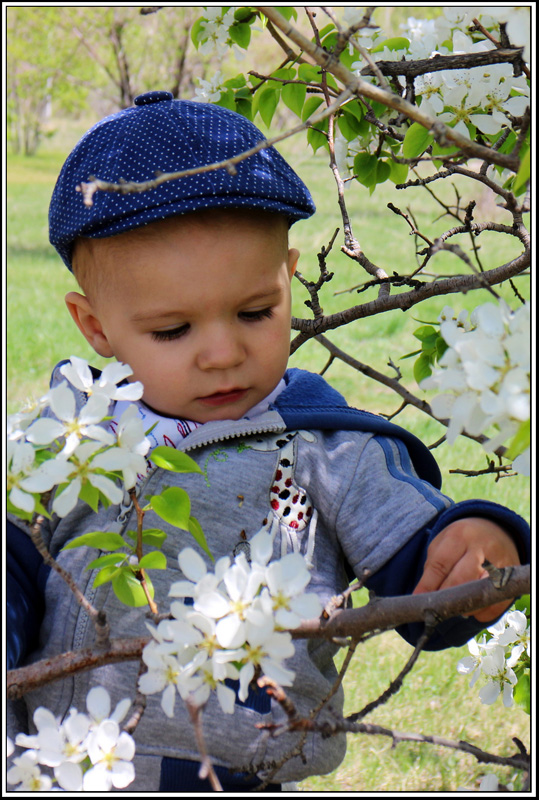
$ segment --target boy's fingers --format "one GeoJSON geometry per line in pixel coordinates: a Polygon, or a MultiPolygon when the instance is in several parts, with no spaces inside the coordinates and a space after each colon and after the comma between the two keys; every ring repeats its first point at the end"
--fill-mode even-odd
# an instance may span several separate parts
{"type": "Polygon", "coordinates": [[[447,581],[457,565],[466,553],[466,548],[458,542],[451,541],[450,537],[444,537],[442,533],[429,547],[427,558],[421,578],[415,589],[413,594],[423,593],[445,588],[449,585],[456,585],[456,583],[447,584],[447,581]]]}

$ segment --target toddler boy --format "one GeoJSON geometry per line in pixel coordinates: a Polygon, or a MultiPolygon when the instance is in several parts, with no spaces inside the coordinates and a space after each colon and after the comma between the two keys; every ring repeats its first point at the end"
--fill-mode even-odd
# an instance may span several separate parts
{"type": "MultiPolygon", "coordinates": [[[[291,284],[299,253],[287,243],[289,225],[314,213],[313,201],[300,179],[273,148],[261,149],[232,168],[201,172],[134,194],[97,192],[87,207],[75,189],[92,175],[114,182],[151,180],[157,171],[173,172],[225,161],[256,146],[264,137],[249,121],[231,111],[209,104],[175,100],[166,92],[152,92],[135,99],[135,106],[102,120],[82,138],[64,164],[50,204],[50,239],[83,290],[67,294],[66,303],[76,324],[97,353],[129,364],[145,391],[137,407],[154,444],[164,444],[189,451],[206,475],[176,475],[151,466],[136,488],[140,497],[159,493],[165,485],[182,485],[188,492],[215,559],[241,551],[261,528],[273,534],[275,558],[293,549],[304,554],[313,572],[309,587],[324,603],[345,588],[351,574],[370,573],[367,585],[381,596],[442,589],[482,577],[485,558],[500,567],[529,560],[529,533],[525,522],[507,508],[481,500],[454,504],[440,492],[440,474],[431,453],[413,436],[379,417],[353,409],[318,375],[287,367],[290,340],[291,284]]],[[[298,739],[290,733],[272,739],[255,727],[257,722],[283,722],[282,709],[254,687],[245,701],[238,700],[234,718],[226,716],[212,695],[203,714],[204,738],[226,792],[251,791],[278,761],[282,765],[269,788],[280,792],[282,783],[334,770],[345,755],[345,737],[308,736],[302,756],[284,760],[298,739]]],[[[136,731],[135,781],[129,791],[207,791],[208,783],[197,778],[199,755],[185,708],[177,702],[175,718],[166,718],[153,694],[136,731]]],[[[118,603],[108,583],[94,590],[87,548],[59,552],[67,541],[91,529],[125,531],[134,525],[131,504],[93,511],[82,502],[68,516],[50,525],[48,548],[98,607],[105,609],[114,636],[145,635],[144,615],[118,603]]],[[[138,665],[131,662],[83,673],[26,695],[29,719],[40,704],[62,717],[73,706],[83,709],[88,688],[99,683],[109,690],[114,704],[136,687],[138,665]]],[[[95,634],[84,613],[69,598],[61,581],[53,573],[47,578],[45,612],[39,644],[30,661],[91,645],[95,634]]],[[[326,696],[335,679],[334,646],[322,641],[298,641],[290,665],[297,679],[289,694],[299,713],[305,715],[326,696]]],[[[440,624],[428,645],[433,649],[462,644],[506,609],[507,602],[440,624]]],[[[192,542],[189,535],[152,517],[151,511],[144,522],[166,529],[165,551],[169,568],[154,577],[156,596],[165,600],[171,584],[179,577],[177,553],[192,542]]],[[[415,642],[423,626],[411,625],[398,630],[409,642],[415,642]]],[[[341,691],[330,701],[334,711],[343,710],[341,691]]],[[[124,405],[120,401],[110,410],[114,419],[120,418],[124,405]]],[[[53,374],[52,386],[64,380],[58,365],[53,374]]]]}

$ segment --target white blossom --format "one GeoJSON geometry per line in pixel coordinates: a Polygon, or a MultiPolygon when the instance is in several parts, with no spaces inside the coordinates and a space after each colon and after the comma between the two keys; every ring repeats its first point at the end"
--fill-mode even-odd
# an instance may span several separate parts
{"type": "Polygon", "coordinates": [[[72,708],[62,723],[49,710],[41,706],[34,711],[33,719],[37,734],[17,734],[15,742],[18,746],[28,748],[20,757],[14,760],[15,765],[8,774],[8,783],[19,783],[18,790],[49,790],[53,784],[50,776],[41,774],[40,765],[52,768],[59,788],[69,792],[88,791],[108,791],[112,788],[125,788],[134,778],[134,770],[131,762],[136,747],[130,735],[120,731],[118,723],[124,718],[131,704],[127,698],[120,701],[111,714],[110,696],[103,687],[97,686],[89,691],[86,700],[88,715],[72,708]],[[93,766],[87,771],[86,761],[88,756],[93,766]]]}
{"type": "Polygon", "coordinates": [[[221,85],[223,82],[223,77],[220,71],[217,71],[209,81],[201,78],[197,78],[200,87],[195,89],[195,100],[204,102],[215,103],[219,101],[222,92],[221,85]]]}
{"type": "Polygon", "coordinates": [[[49,791],[52,786],[52,779],[47,775],[42,773],[39,767],[37,753],[34,751],[30,750],[13,759],[13,766],[6,772],[6,779],[9,784],[16,785],[16,791],[49,791]]]}
{"type": "Polygon", "coordinates": [[[56,418],[39,418],[29,427],[26,433],[27,440],[34,444],[43,445],[51,445],[56,439],[65,438],[65,444],[61,454],[67,459],[74,451],[83,438],[95,439],[103,444],[114,444],[114,436],[97,424],[103,420],[107,413],[109,404],[107,397],[102,394],[92,394],[76,417],[76,402],[74,393],[64,381],[49,392],[49,404],[56,418]]]}
{"type": "Polygon", "coordinates": [[[35,505],[35,500],[32,494],[32,489],[28,489],[25,482],[34,469],[35,451],[31,444],[23,441],[8,439],[6,448],[7,464],[7,489],[9,500],[14,506],[27,512],[33,512],[35,505]]]}
{"type": "Polygon", "coordinates": [[[234,22],[234,9],[232,8],[225,12],[223,7],[205,7],[203,11],[204,19],[201,25],[201,43],[198,50],[204,55],[214,55],[222,57],[228,55],[232,44],[229,35],[229,29],[234,22]]]}
{"type": "Polygon", "coordinates": [[[105,719],[95,728],[91,732],[88,738],[88,754],[93,766],[84,774],[83,783],[83,790],[95,792],[126,788],[135,778],[134,765],[131,763],[135,753],[135,746],[134,741],[128,733],[121,731],[117,722],[112,719],[105,719]]]}
{"type": "Polygon", "coordinates": [[[530,312],[528,302],[513,313],[501,300],[498,304],[487,303],[475,309],[470,318],[470,325],[460,323],[446,307],[440,318],[440,333],[449,346],[431,375],[420,383],[422,389],[436,389],[442,393],[434,397],[431,404],[435,416],[440,419],[450,419],[446,440],[451,444],[463,430],[472,435],[485,434],[490,437],[484,446],[487,451],[493,451],[514,436],[522,423],[530,418],[530,341],[529,334],[530,312]]]}
{"type": "Polygon", "coordinates": [[[470,676],[470,687],[474,686],[481,677],[483,685],[479,692],[479,698],[483,704],[492,705],[501,696],[505,707],[513,706],[513,691],[518,679],[514,669],[524,651],[529,657],[530,649],[530,631],[526,614],[518,610],[507,611],[496,623],[486,629],[491,638],[487,640],[484,634],[479,642],[472,638],[468,643],[469,654],[458,661],[457,668],[459,674],[470,676]]]}
{"type": "Polygon", "coordinates": [[[131,401],[141,399],[143,392],[143,385],[139,382],[134,382],[121,386],[117,386],[133,373],[131,367],[125,363],[115,362],[106,365],[98,378],[94,379],[90,367],[86,361],[75,356],[71,356],[69,363],[62,365],[60,371],[72,385],[89,396],[96,394],[104,395],[108,402],[115,400],[126,400],[131,401]]]}

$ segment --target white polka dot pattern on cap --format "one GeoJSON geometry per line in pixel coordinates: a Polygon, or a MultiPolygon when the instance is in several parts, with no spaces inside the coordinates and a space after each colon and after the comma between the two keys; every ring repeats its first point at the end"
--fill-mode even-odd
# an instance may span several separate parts
{"type": "Polygon", "coordinates": [[[291,224],[314,213],[315,207],[307,187],[274,147],[263,149],[237,164],[235,175],[223,168],[166,182],[151,190],[127,194],[99,191],[93,195],[93,206],[85,206],[77,186],[94,176],[109,182],[131,181],[140,182],[153,179],[157,172],[174,172],[216,163],[246,152],[265,137],[249,120],[237,113],[213,104],[173,99],[169,92],[153,91],[136,98],[134,106],[102,119],[84,135],[67,158],[54,189],[49,210],[49,238],[70,270],[71,252],[76,237],[106,237],[167,217],[206,208],[257,208],[285,215],[291,224]]]}

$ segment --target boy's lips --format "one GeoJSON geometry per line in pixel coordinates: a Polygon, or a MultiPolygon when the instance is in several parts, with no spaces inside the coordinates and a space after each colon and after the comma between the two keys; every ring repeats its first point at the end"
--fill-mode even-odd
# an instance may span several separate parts
{"type": "Polygon", "coordinates": [[[243,399],[249,389],[233,388],[235,389],[221,391],[210,395],[199,398],[199,401],[206,405],[214,406],[218,406],[236,402],[243,399]]]}

